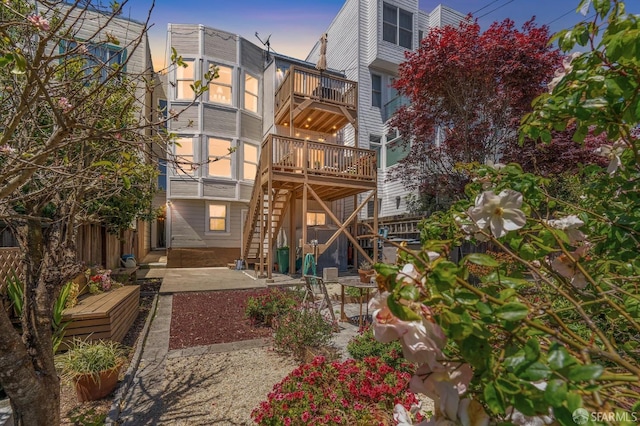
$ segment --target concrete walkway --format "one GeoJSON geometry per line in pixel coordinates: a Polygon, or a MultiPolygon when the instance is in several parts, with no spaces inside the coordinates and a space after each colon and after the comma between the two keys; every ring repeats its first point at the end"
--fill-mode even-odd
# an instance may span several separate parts
{"type": "MultiPolygon", "coordinates": [[[[265,288],[269,286],[302,285],[301,279],[275,273],[272,282],[254,277],[253,271],[239,271],[226,268],[152,268],[138,270],[138,277],[154,277],[163,279],[155,310],[141,336],[144,340],[138,360],[134,359],[128,375],[132,375],[130,388],[121,390],[117,396],[107,421],[111,425],[156,425],[163,412],[163,392],[165,388],[165,366],[167,359],[182,356],[196,355],[200,353],[225,352],[264,346],[270,344],[268,339],[212,345],[197,348],[169,351],[169,339],[173,293],[196,291],[214,291],[259,288],[265,288]]],[[[357,327],[350,324],[340,322],[340,333],[334,333],[333,344],[342,350],[343,358],[346,358],[346,345],[357,333],[357,327]]],[[[348,316],[357,315],[360,305],[345,305],[345,310],[348,316]]],[[[334,302],[333,310],[339,312],[340,306],[334,302]]]]}

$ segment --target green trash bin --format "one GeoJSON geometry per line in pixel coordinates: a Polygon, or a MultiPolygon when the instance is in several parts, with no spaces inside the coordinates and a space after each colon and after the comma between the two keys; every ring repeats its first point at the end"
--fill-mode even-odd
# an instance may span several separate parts
{"type": "Polygon", "coordinates": [[[279,272],[284,274],[288,273],[289,269],[289,248],[287,247],[282,247],[277,249],[277,254],[278,266],[279,272]]]}

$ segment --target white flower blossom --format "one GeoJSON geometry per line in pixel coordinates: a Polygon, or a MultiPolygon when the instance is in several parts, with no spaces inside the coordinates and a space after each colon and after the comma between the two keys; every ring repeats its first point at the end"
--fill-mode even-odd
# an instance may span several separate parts
{"type": "Polygon", "coordinates": [[[519,192],[508,189],[502,191],[497,195],[492,191],[486,191],[476,197],[475,207],[471,208],[468,213],[471,218],[480,229],[485,229],[490,226],[492,234],[497,238],[504,237],[509,231],[522,228],[526,223],[526,218],[523,212],[519,209],[523,203],[522,196],[519,192]]]}
{"type": "Polygon", "coordinates": [[[626,145],[623,141],[619,140],[612,145],[602,145],[594,151],[598,154],[610,160],[607,171],[611,176],[619,169],[623,170],[623,168],[620,156],[624,151],[626,145]]]}
{"type": "Polygon", "coordinates": [[[560,275],[570,280],[571,285],[579,289],[583,289],[587,286],[588,282],[585,276],[577,267],[577,261],[585,255],[590,245],[586,244],[579,247],[573,252],[569,256],[562,254],[556,258],[551,263],[551,267],[560,275]]]}
{"type": "MultiPolygon", "coordinates": [[[[468,240],[473,238],[480,242],[488,241],[490,239],[488,237],[480,232],[482,230],[472,221],[463,219],[462,217],[455,215],[454,219],[459,228],[468,236],[464,238],[468,240]]],[[[474,207],[470,207],[467,212],[468,216],[473,208],[474,207]]]]}
{"type": "Polygon", "coordinates": [[[554,77],[547,85],[550,94],[553,90],[566,75],[571,72],[573,68],[571,64],[575,59],[582,54],[579,52],[575,52],[570,55],[565,57],[563,60],[563,69],[561,70],[559,69],[555,71],[554,77]]]}
{"type": "Polygon", "coordinates": [[[564,231],[569,239],[570,244],[574,245],[578,242],[586,240],[586,235],[581,231],[578,228],[584,225],[584,222],[575,215],[570,215],[560,219],[554,219],[545,221],[550,227],[564,231]]]}

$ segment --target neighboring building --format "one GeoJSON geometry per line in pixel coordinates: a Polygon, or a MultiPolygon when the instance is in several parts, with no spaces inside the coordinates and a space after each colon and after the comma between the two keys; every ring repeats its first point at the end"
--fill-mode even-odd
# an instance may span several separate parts
{"type": "MultiPolygon", "coordinates": [[[[402,101],[389,86],[407,49],[416,49],[420,39],[431,27],[458,23],[465,16],[442,6],[429,13],[419,11],[417,0],[387,1],[347,0],[328,30],[327,69],[319,71],[314,68],[320,53],[319,43],[303,61],[267,52],[239,36],[200,25],[168,25],[167,52],[174,48],[189,67],[173,67],[167,74],[167,108],[175,117],[168,126],[178,137],[167,173],[167,232],[168,266],[222,266],[241,258],[263,265],[273,263],[277,236],[284,231],[290,249],[290,269],[295,267],[294,247],[304,254],[317,249],[321,266],[335,265],[343,270],[356,263],[358,250],[353,241],[366,246],[366,240],[356,238],[362,231],[352,220],[370,218],[376,233],[378,216],[390,216],[404,213],[406,204],[397,202],[397,196],[406,194],[400,183],[385,182],[386,173],[406,154],[393,150],[400,140],[385,124],[402,101]],[[190,85],[201,79],[210,66],[218,66],[220,77],[212,81],[207,92],[196,101],[190,85]],[[378,203],[376,183],[384,198],[378,203]],[[320,201],[308,194],[321,192],[320,201]],[[310,246],[311,240],[318,240],[319,248],[310,246]],[[260,179],[259,188],[253,188],[256,177],[260,179]]],[[[378,249],[373,248],[366,255],[375,255],[378,249]]]]}
{"type": "MultiPolygon", "coordinates": [[[[429,13],[419,10],[419,0],[347,0],[326,31],[328,35],[327,63],[330,68],[344,71],[347,78],[359,82],[359,125],[358,146],[376,151],[378,160],[379,218],[392,217],[407,213],[406,197],[409,193],[399,181],[388,181],[389,170],[407,155],[406,151],[398,148],[401,141],[396,130],[389,128],[386,124],[395,111],[407,101],[399,96],[391,85],[398,74],[398,65],[404,61],[406,51],[417,50],[421,39],[433,28],[449,25],[457,26],[466,16],[441,4],[429,13]]],[[[307,61],[318,57],[320,45],[316,45],[308,55],[307,61]]],[[[372,218],[374,211],[371,202],[362,218],[372,218]]],[[[346,144],[353,144],[353,137],[347,137],[346,144]]]]}
{"type": "MultiPolygon", "coordinates": [[[[158,80],[154,72],[145,24],[122,16],[113,17],[110,13],[103,13],[90,6],[79,5],[75,6],[61,2],[51,5],[37,1],[38,12],[50,16],[53,8],[64,14],[69,31],[69,41],[60,45],[50,47],[61,52],[76,48],[80,42],[86,47],[88,61],[101,68],[104,76],[111,65],[121,65],[123,73],[130,75],[138,82],[135,95],[140,107],[139,111],[141,123],[150,123],[157,120],[158,112],[156,108],[160,87],[155,83],[155,91],[149,90],[147,82],[158,80]]],[[[95,234],[84,236],[84,241],[90,241],[95,250],[82,250],[78,253],[80,259],[88,263],[99,263],[110,269],[120,267],[120,255],[134,253],[137,259],[143,258],[156,243],[151,240],[151,223],[136,221],[134,230],[126,233],[125,241],[119,241],[117,237],[111,236],[102,230],[99,237],[95,234]]],[[[156,151],[147,157],[150,162],[158,162],[159,158],[164,156],[160,151],[156,151]]],[[[165,203],[164,194],[159,194],[154,201],[157,208],[165,203]]],[[[143,130],[150,135],[155,130],[150,128],[143,130]]]]}

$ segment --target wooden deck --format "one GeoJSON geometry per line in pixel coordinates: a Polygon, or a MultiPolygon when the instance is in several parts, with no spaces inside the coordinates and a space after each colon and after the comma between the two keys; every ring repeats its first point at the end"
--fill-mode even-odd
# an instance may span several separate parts
{"type": "Polygon", "coordinates": [[[105,339],[121,342],[138,315],[140,286],[136,285],[129,285],[103,293],[84,295],[75,307],[65,310],[63,314],[63,322],[70,321],[65,330],[65,336],[60,349],[64,349],[65,343],[77,338],[93,340],[105,339]]]}

